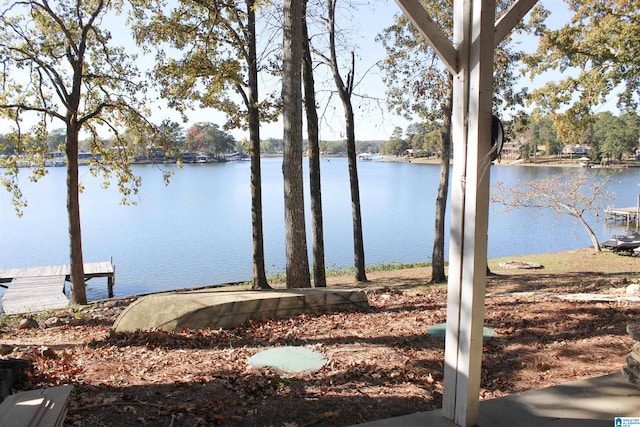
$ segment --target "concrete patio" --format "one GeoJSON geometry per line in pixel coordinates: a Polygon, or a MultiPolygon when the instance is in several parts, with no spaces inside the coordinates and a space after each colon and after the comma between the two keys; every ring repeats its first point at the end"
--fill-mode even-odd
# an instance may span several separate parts
{"type": "MultiPolygon", "coordinates": [[[[640,390],[627,382],[620,372],[609,375],[578,381],[539,390],[535,390],[480,402],[479,426],[494,427],[540,427],[551,426],[574,427],[607,427],[616,426],[615,419],[619,417],[638,417],[638,423],[625,425],[640,426],[640,390]]],[[[443,417],[441,410],[429,411],[362,424],[359,426],[376,427],[456,427],[453,422],[443,417]]]]}

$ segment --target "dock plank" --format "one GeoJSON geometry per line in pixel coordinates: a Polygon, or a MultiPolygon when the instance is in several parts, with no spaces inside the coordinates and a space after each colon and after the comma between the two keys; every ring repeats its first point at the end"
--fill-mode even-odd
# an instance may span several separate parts
{"type": "Polygon", "coordinates": [[[2,304],[6,314],[16,314],[53,309],[65,308],[69,303],[69,299],[64,295],[65,275],[59,275],[57,276],[25,277],[19,277],[14,279],[2,298],[2,304]]]}
{"type": "MultiPolygon", "coordinates": [[[[66,281],[70,281],[70,265],[62,265],[4,269],[0,270],[0,283],[10,283],[10,286],[0,285],[7,288],[1,302],[6,314],[14,314],[67,307],[69,300],[64,294],[66,281]]],[[[97,277],[107,277],[108,296],[113,298],[113,289],[115,282],[115,267],[112,261],[84,263],[84,276],[85,280],[97,277]]]]}
{"type": "MultiPolygon", "coordinates": [[[[0,282],[11,282],[14,278],[46,276],[58,276],[62,275],[66,277],[70,275],[70,267],[67,263],[66,265],[61,265],[19,268],[0,269],[0,282]]],[[[84,263],[84,270],[85,276],[91,276],[93,277],[114,275],[114,267],[111,261],[84,263]]]]}

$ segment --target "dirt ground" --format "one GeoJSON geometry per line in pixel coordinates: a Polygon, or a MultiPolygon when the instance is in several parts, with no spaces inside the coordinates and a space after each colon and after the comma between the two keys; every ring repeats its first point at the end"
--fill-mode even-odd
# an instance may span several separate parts
{"type": "MultiPolygon", "coordinates": [[[[27,389],[74,384],[65,426],[201,426],[216,425],[245,426],[342,426],[438,408],[442,397],[444,339],[427,335],[427,328],[446,321],[446,285],[428,285],[430,268],[368,273],[370,282],[359,286],[349,277],[331,277],[330,286],[365,287],[372,308],[366,312],[341,312],[253,322],[230,330],[186,330],[176,333],[149,331],[123,334],[111,332],[110,327],[128,301],[113,301],[37,316],[38,328],[17,329],[20,318],[2,316],[0,328],[0,352],[7,358],[24,358],[33,362],[33,369],[19,389],[27,389]],[[284,345],[309,347],[322,353],[329,362],[318,372],[285,378],[267,369],[249,369],[246,359],[263,349],[284,345]]],[[[498,334],[484,344],[481,396],[482,400],[619,371],[633,343],[625,331],[626,324],[640,321],[640,305],[624,293],[629,283],[640,283],[640,259],[607,253],[596,256],[589,249],[565,253],[513,258],[543,264],[544,269],[518,270],[499,267],[500,260],[489,261],[493,274],[487,281],[485,324],[498,334]],[[561,295],[591,293],[590,300],[563,300],[561,295]]]]}

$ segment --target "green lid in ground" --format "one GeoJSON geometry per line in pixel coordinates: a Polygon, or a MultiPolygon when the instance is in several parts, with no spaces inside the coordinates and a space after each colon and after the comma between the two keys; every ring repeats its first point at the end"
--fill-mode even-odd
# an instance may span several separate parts
{"type": "Polygon", "coordinates": [[[248,364],[255,367],[269,367],[279,372],[292,374],[304,372],[315,372],[324,366],[327,361],[322,354],[316,351],[302,347],[286,346],[274,348],[257,353],[248,359],[248,364]]]}
{"type": "MultiPolygon", "coordinates": [[[[434,336],[440,337],[444,339],[446,335],[446,323],[441,323],[431,327],[427,330],[427,334],[434,336]]],[[[487,327],[483,327],[483,339],[486,340],[493,337],[497,336],[496,332],[492,329],[487,327]]]]}

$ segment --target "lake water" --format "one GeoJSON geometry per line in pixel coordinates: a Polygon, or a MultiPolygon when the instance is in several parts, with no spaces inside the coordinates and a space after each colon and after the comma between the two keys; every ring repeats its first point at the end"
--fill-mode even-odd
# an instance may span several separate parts
{"type": "MultiPolygon", "coordinates": [[[[80,171],[85,190],[80,197],[85,263],[112,259],[116,267],[115,294],[119,296],[248,280],[252,277],[252,256],[249,173],[249,162],[230,163],[186,165],[180,170],[174,165],[136,165],[133,170],[144,179],[136,206],[122,206],[117,188],[101,189],[101,179],[92,177],[86,168],[80,171]],[[161,168],[176,171],[169,186],[163,185],[161,168]]],[[[359,169],[366,264],[430,261],[433,241],[434,209],[439,176],[439,165],[380,162],[359,162],[359,169]]],[[[21,185],[29,204],[21,219],[16,216],[5,191],[0,191],[0,269],[68,263],[65,168],[51,168],[48,175],[35,185],[22,176],[21,185]]],[[[588,237],[576,220],[541,210],[525,209],[500,215],[500,206],[491,206],[488,247],[489,258],[568,250],[590,246],[588,237]]],[[[321,162],[326,260],[328,268],[354,265],[347,160],[330,158],[321,162]]],[[[267,273],[284,272],[284,231],[282,158],[267,158],[262,161],[265,246],[267,273]]],[[[610,190],[616,194],[615,206],[635,206],[640,188],[640,167],[621,170],[610,183],[610,190]]],[[[497,166],[491,167],[491,180],[510,184],[563,172],[560,168],[497,166]]],[[[590,220],[601,241],[613,234],[625,232],[625,227],[604,222],[601,216],[590,220]]],[[[89,299],[106,298],[106,279],[93,279],[87,283],[89,299]]],[[[596,173],[596,170],[575,169],[575,173],[596,173]]]]}

